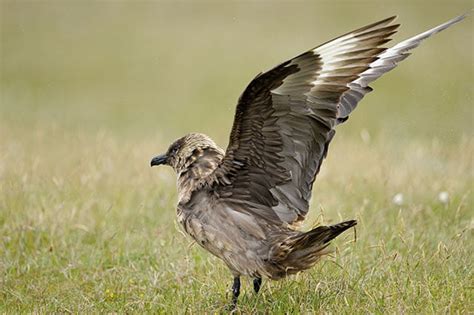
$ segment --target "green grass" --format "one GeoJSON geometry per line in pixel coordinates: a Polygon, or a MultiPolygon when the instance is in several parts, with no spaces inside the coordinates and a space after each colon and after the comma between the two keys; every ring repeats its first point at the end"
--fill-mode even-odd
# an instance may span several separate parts
{"type": "MultiPolygon", "coordinates": [[[[226,313],[232,278],[225,266],[182,234],[175,218],[175,176],[169,168],[150,169],[149,158],[165,150],[171,140],[189,131],[203,131],[225,146],[236,100],[246,83],[259,71],[332,36],[397,12],[403,25],[399,40],[470,9],[470,2],[456,2],[425,7],[424,3],[382,5],[374,3],[256,4],[200,5],[160,3],[122,4],[105,3],[5,2],[1,3],[0,202],[0,313],[100,312],[137,313],[226,313]],[[271,8],[275,18],[264,18],[271,8]]],[[[311,210],[304,227],[354,218],[359,221],[356,234],[349,230],[333,243],[334,253],[309,271],[278,282],[265,281],[259,296],[253,293],[250,279],[244,279],[238,310],[243,313],[380,313],[474,313],[473,275],[474,247],[473,229],[474,145],[472,93],[472,17],[429,41],[391,74],[374,84],[375,92],[366,98],[348,122],[339,129],[315,186],[311,210]],[[391,200],[396,193],[404,194],[404,204],[398,207],[391,200]],[[450,199],[446,205],[437,200],[441,191],[448,191],[450,199]]]]}
{"type": "MultiPolygon", "coordinates": [[[[63,312],[112,311],[129,312],[136,311],[185,312],[223,311],[229,298],[231,276],[222,263],[205,252],[180,233],[174,218],[175,190],[172,176],[165,169],[152,171],[147,164],[147,149],[152,143],[125,143],[110,136],[99,138],[74,138],[67,144],[53,135],[54,151],[44,158],[32,157],[45,143],[27,143],[27,147],[19,147],[8,141],[8,131],[2,130],[2,161],[15,167],[2,171],[1,206],[1,250],[2,284],[1,289],[2,311],[58,311],[63,312]]],[[[401,156],[394,158],[392,150],[396,144],[384,142],[370,145],[352,140],[336,142],[318,182],[308,226],[316,221],[334,222],[354,217],[359,220],[356,243],[351,231],[335,241],[337,252],[310,271],[280,282],[265,282],[261,295],[255,296],[246,280],[239,308],[243,313],[259,311],[278,312],[351,312],[370,313],[403,312],[414,313],[465,312],[472,301],[472,175],[469,167],[474,149],[474,142],[466,140],[447,149],[412,142],[401,156]],[[403,192],[407,200],[406,205],[399,207],[392,204],[391,199],[396,192],[403,192]],[[447,206],[436,200],[440,190],[449,190],[451,199],[447,206]],[[352,153],[350,165],[343,165],[348,152],[352,153]]]]}

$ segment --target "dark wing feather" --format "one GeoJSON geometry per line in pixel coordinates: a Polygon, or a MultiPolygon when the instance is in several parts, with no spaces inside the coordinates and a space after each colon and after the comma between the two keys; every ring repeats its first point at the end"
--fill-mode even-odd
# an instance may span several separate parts
{"type": "Polygon", "coordinates": [[[303,219],[308,210],[313,182],[327,153],[329,143],[334,135],[334,127],[346,119],[357,103],[370,89],[366,84],[394,67],[393,63],[404,59],[398,54],[405,54],[406,50],[416,47],[421,40],[431,35],[434,31],[426,36],[404,42],[389,50],[379,47],[386,43],[399,25],[389,25],[395,18],[391,17],[339,37],[283,63],[253,79],[239,99],[229,143],[225,157],[212,176],[214,192],[218,194],[222,201],[230,203],[245,203],[248,207],[241,207],[270,221],[290,224],[303,219]]]}

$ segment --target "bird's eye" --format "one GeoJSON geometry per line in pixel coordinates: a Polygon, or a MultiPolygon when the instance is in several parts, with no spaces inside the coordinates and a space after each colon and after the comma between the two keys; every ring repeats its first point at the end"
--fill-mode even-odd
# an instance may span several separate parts
{"type": "Polygon", "coordinates": [[[173,148],[170,153],[172,154],[170,155],[176,155],[178,151],[178,148],[173,148]]]}

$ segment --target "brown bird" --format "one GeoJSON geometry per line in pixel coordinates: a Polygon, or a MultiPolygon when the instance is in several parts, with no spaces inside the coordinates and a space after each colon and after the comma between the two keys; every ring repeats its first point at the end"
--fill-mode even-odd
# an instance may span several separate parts
{"type": "Polygon", "coordinates": [[[346,121],[363,96],[373,90],[367,85],[392,69],[426,38],[462,20],[466,16],[460,16],[387,49],[382,47],[396,31],[400,24],[391,24],[396,17],[391,17],[340,36],[283,63],[266,72],[258,74],[249,84],[239,99],[228,147],[225,152],[205,134],[191,133],[175,141],[164,154],[152,159],[151,166],[164,164],[172,167],[177,173],[179,201],[177,207],[178,220],[185,230],[196,242],[226,263],[234,277],[232,302],[234,307],[240,291],[240,275],[254,278],[254,289],[258,293],[263,277],[276,280],[312,267],[326,253],[329,242],[341,233],[356,224],[355,219],[329,226],[320,226],[307,232],[297,230],[294,224],[303,220],[308,211],[313,182],[327,153],[329,144],[335,133],[334,127],[346,121]]]}

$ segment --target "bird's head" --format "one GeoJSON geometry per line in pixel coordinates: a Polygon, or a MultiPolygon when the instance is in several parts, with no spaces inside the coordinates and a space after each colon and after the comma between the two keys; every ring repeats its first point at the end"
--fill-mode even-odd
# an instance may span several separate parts
{"type": "Polygon", "coordinates": [[[166,153],[155,157],[150,162],[151,166],[164,165],[171,166],[178,174],[190,165],[198,158],[202,155],[204,151],[210,150],[218,152],[222,151],[211,138],[203,134],[197,133],[190,133],[174,141],[169,147],[166,153]]]}

